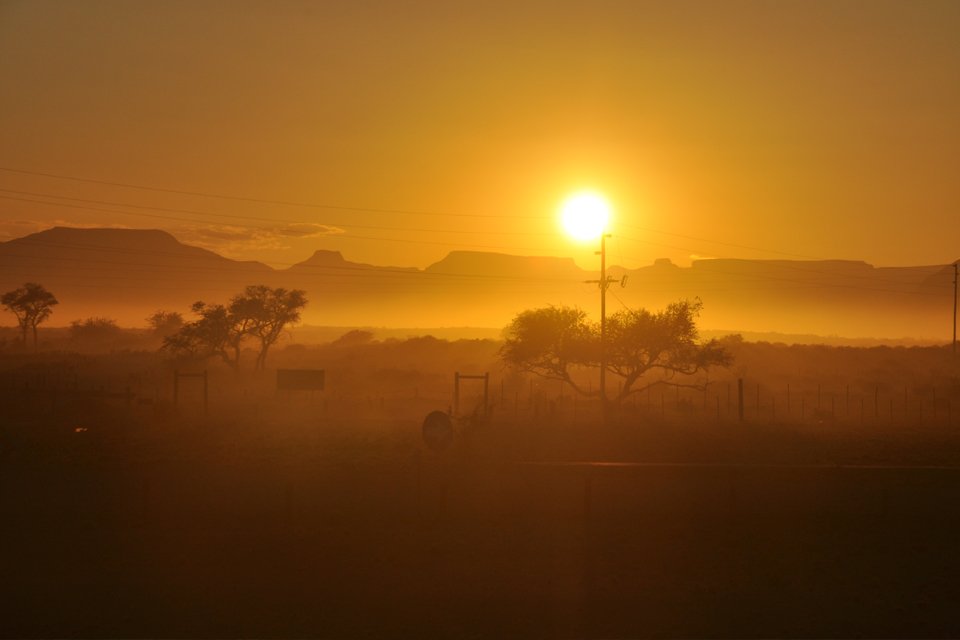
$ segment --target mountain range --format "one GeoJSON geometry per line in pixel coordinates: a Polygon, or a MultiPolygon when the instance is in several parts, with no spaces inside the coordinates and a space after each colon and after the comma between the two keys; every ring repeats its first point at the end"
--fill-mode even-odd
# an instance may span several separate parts
{"type": "MultiPolygon", "coordinates": [[[[204,249],[186,245],[162,230],[54,228],[0,244],[0,291],[7,291],[29,281],[40,282],[61,301],[50,321],[52,326],[91,316],[110,317],[127,326],[143,325],[147,316],[160,309],[187,313],[193,301],[225,302],[249,283],[305,289],[310,302],[302,320],[315,325],[404,327],[504,327],[518,311],[544,305],[576,305],[597,316],[599,304],[598,286],[584,281],[598,279],[598,272],[581,269],[571,258],[519,256],[457,250],[424,269],[352,263],[335,251],[316,251],[309,259],[281,270],[257,262],[233,260],[204,249]]],[[[953,266],[874,267],[862,261],[834,260],[824,261],[703,259],[683,268],[664,259],[637,269],[610,266],[607,273],[618,281],[608,289],[607,313],[627,307],[661,308],[674,299],[699,297],[704,303],[700,326],[705,329],[818,334],[823,336],[950,338],[953,306],[953,266]]]]}

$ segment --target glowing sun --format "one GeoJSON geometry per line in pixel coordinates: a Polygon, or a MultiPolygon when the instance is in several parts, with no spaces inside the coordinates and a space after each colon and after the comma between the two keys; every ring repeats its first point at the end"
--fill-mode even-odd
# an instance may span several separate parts
{"type": "Polygon", "coordinates": [[[564,201],[560,209],[561,222],[566,233],[576,240],[587,241],[598,238],[605,230],[610,218],[610,206],[606,199],[598,193],[585,191],[573,194],[564,201]]]}

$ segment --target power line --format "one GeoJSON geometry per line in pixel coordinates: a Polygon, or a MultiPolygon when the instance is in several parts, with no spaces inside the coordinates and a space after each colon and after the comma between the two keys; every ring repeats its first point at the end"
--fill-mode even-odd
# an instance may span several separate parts
{"type": "Polygon", "coordinates": [[[612,289],[607,290],[627,311],[632,311],[631,307],[626,304],[612,289]]]}
{"type": "MultiPolygon", "coordinates": [[[[552,278],[431,271],[390,267],[381,267],[361,265],[324,265],[306,264],[301,263],[275,263],[291,267],[339,271],[356,271],[358,276],[368,275],[375,276],[386,274],[415,277],[438,278],[473,278],[508,281],[548,283],[575,283],[579,280],[560,278],[552,278]]],[[[43,256],[42,261],[55,260],[82,263],[94,263],[121,266],[126,268],[135,267],[173,269],[192,271],[198,270],[242,274],[239,270],[247,263],[235,262],[234,266],[224,265],[207,265],[136,263],[106,260],[99,258],[75,258],[67,256],[43,256]]],[[[209,259],[209,256],[187,255],[171,251],[125,249],[121,248],[90,245],[34,241],[29,244],[60,248],[87,250],[99,253],[111,253],[141,256],[146,253],[161,256],[169,256],[187,260],[198,260],[209,259]]],[[[285,275],[287,270],[277,270],[261,263],[251,263],[259,265],[270,271],[264,274],[272,277],[285,275]]],[[[36,256],[21,254],[5,253],[0,255],[18,258],[36,258],[36,256]]],[[[26,265],[13,265],[6,268],[30,268],[26,265]]],[[[230,260],[211,252],[211,256],[225,260],[230,260]]],[[[342,278],[353,274],[341,274],[342,278]]]]}
{"type": "MultiPolygon", "coordinates": [[[[336,278],[332,281],[324,281],[324,290],[328,290],[345,278],[356,278],[377,281],[393,281],[391,288],[403,284],[416,285],[428,285],[440,279],[477,279],[499,282],[503,284],[514,283],[561,284],[570,285],[583,284],[580,280],[544,279],[480,274],[391,271],[383,272],[359,268],[355,268],[360,273],[332,274],[328,273],[312,274],[299,274],[299,277],[336,278]]],[[[129,269],[133,268],[193,273],[197,271],[232,272],[229,268],[215,267],[152,264],[132,264],[123,262],[60,257],[52,257],[48,259],[82,263],[78,266],[70,266],[71,274],[95,269],[89,263],[115,265],[129,269]]],[[[759,291],[769,290],[755,282],[734,286],[697,285],[696,293],[759,291]]],[[[142,281],[129,271],[125,273],[93,273],[94,277],[102,281],[142,281]]],[[[822,290],[822,285],[786,280],[794,286],[779,286],[777,291],[822,290]]],[[[851,285],[848,287],[868,291],[878,291],[904,295],[914,295],[931,296],[936,294],[920,291],[907,291],[885,290],[851,285]]],[[[643,287],[643,293],[677,293],[686,287],[667,286],[657,288],[643,287]]],[[[36,267],[28,265],[5,266],[7,272],[36,273],[36,267]]],[[[352,267],[317,266],[321,269],[348,270],[352,267]]],[[[286,276],[283,270],[267,275],[272,278],[286,276]]],[[[347,289],[356,286],[343,284],[347,289]]],[[[239,278],[246,274],[234,273],[239,278]]],[[[88,277],[84,282],[90,283],[88,277]]]]}
{"type": "MultiPolygon", "coordinates": [[[[369,241],[378,241],[441,246],[454,246],[513,251],[537,251],[537,248],[468,243],[453,243],[436,241],[381,237],[350,234],[344,237],[369,241]]],[[[102,212],[190,222],[208,222],[174,216],[136,212],[128,212],[64,203],[39,201],[11,196],[0,195],[0,198],[70,208],[102,212]]],[[[784,264],[779,261],[777,266],[781,268],[812,273],[818,273],[829,276],[836,276],[837,272],[832,272],[784,264]]],[[[624,240],[641,243],[656,245],[683,251],[694,251],[690,248],[664,244],[625,236],[616,236],[624,240]]],[[[854,277],[874,281],[878,279],[873,276],[857,274],[842,274],[847,277],[854,277]]],[[[233,224],[233,226],[258,230],[270,230],[267,228],[251,225],[233,224]]],[[[718,271],[714,269],[713,272],[731,275],[741,275],[730,272],[718,271]]],[[[900,282],[881,278],[879,279],[895,284],[904,284],[900,282]]],[[[775,278],[774,276],[757,275],[749,277],[775,278]]],[[[382,229],[392,229],[384,227],[369,226],[365,228],[382,229]]],[[[826,283],[827,286],[851,286],[826,283]]],[[[11,192],[12,190],[0,189],[0,192],[11,192]]],[[[786,281],[792,281],[786,278],[777,278],[786,281]]],[[[81,199],[68,198],[75,201],[81,199]]],[[[152,206],[143,208],[154,209],[152,206]]],[[[399,228],[391,228],[395,230],[402,230],[399,228]]]]}
{"type": "Polygon", "coordinates": [[[434,211],[345,206],[323,203],[299,202],[274,199],[265,199],[214,193],[157,187],[112,181],[101,180],[5,167],[0,167],[0,171],[79,182],[165,193],[265,204],[309,208],[375,213],[379,213],[477,218],[543,219],[543,216],[528,216],[457,213],[434,211]]]}
{"type": "MultiPolygon", "coordinates": [[[[495,214],[475,214],[444,211],[431,211],[334,205],[321,203],[298,202],[278,199],[265,199],[197,191],[191,191],[72,176],[7,167],[0,167],[0,171],[12,173],[149,191],[266,204],[358,212],[441,216],[467,218],[547,220],[551,217],[495,214]]],[[[156,207],[6,189],[0,189],[4,192],[115,206],[216,217],[311,225],[312,221],[270,218],[206,212],[184,209],[156,207]]],[[[820,257],[663,231],[635,225],[621,224],[623,228],[633,229],[649,233],[678,237],[705,243],[786,256],[806,260],[824,260],[820,257]]],[[[350,223],[329,223],[333,225],[376,230],[403,231],[433,233],[453,233],[497,235],[541,235],[534,232],[467,231],[363,225],[350,223]]],[[[142,215],[156,218],[206,224],[210,221],[161,216],[100,209],[87,207],[88,210],[127,215],[142,215]]],[[[698,250],[690,248],[620,236],[627,240],[687,252],[698,250]]],[[[361,236],[349,234],[349,238],[428,244],[449,244],[444,243],[361,236]]],[[[470,244],[461,246],[529,251],[538,249],[524,247],[496,247],[489,245],[470,244]]],[[[69,206],[64,204],[0,196],[2,198],[55,206],[69,206]]],[[[256,230],[264,227],[249,226],[256,230]]]]}
{"type": "MultiPolygon", "coordinates": [[[[336,237],[344,239],[353,239],[432,245],[451,247],[465,247],[514,251],[538,251],[539,248],[468,243],[446,242],[423,240],[390,238],[360,235],[352,234],[327,234],[327,237],[336,237]]],[[[4,199],[76,209],[102,212],[114,214],[126,215],[209,224],[209,221],[199,220],[188,218],[138,212],[130,212],[56,202],[49,202],[9,196],[0,195],[0,199],[4,199]]],[[[269,231],[270,228],[253,225],[247,225],[235,223],[230,226],[269,231]]]]}
{"type": "MultiPolygon", "coordinates": [[[[823,275],[830,277],[835,277],[839,276],[885,282],[896,285],[908,285],[913,284],[899,279],[892,279],[882,276],[850,273],[811,268],[794,264],[793,261],[776,261],[777,268],[823,275]]],[[[618,236],[622,239],[633,242],[662,246],[686,252],[695,250],[688,247],[680,247],[673,245],[663,245],[650,241],[624,236],[618,236]]],[[[715,259],[736,260],[746,262],[753,262],[752,260],[719,256],[715,259]]],[[[725,272],[711,267],[710,272],[715,273],[725,273],[731,275],[742,275],[731,272],[725,272]]],[[[939,267],[948,265],[928,265],[932,267],[939,267]]],[[[749,277],[753,274],[741,274],[749,277]]],[[[871,267],[876,270],[876,267],[871,267]]]]}
{"type": "MultiPolygon", "coordinates": [[[[404,275],[421,275],[433,278],[440,277],[489,279],[505,281],[554,282],[561,283],[578,281],[555,278],[530,278],[519,276],[502,276],[487,274],[447,273],[404,269],[400,268],[347,265],[314,265],[299,263],[277,263],[301,268],[369,272],[373,277],[377,272],[404,275]]],[[[813,283],[808,281],[757,273],[747,274],[711,268],[711,273],[737,277],[754,283],[760,280],[792,283],[801,286],[789,287],[793,289],[834,287],[910,295],[938,295],[932,292],[888,289],[841,283],[813,283]]],[[[206,255],[185,255],[179,252],[150,249],[128,249],[90,244],[66,243],[32,240],[23,242],[28,244],[120,254],[141,255],[145,253],[163,256],[167,255],[181,259],[196,260],[207,259],[206,255]]],[[[144,266],[152,268],[199,269],[235,273],[237,268],[231,266],[135,264],[97,259],[72,258],[64,256],[53,256],[49,259],[79,262],[96,262],[126,267],[135,266],[144,266]]],[[[741,285],[732,287],[728,284],[718,287],[697,283],[697,289],[704,291],[733,291],[750,289],[741,285]]],[[[677,290],[677,286],[685,283],[663,282],[672,286],[665,289],[651,289],[647,286],[644,291],[657,293],[677,290]]],[[[224,260],[230,260],[212,252],[208,254],[224,260]]],[[[269,276],[285,273],[273,269],[269,276]]],[[[16,257],[28,258],[33,256],[21,255],[16,257]]],[[[266,269],[272,269],[266,265],[261,265],[266,269]]]]}
{"type": "Polygon", "coordinates": [[[664,235],[671,236],[730,247],[781,255],[808,260],[823,260],[823,258],[819,257],[780,251],[779,250],[767,249],[753,246],[714,240],[676,233],[661,231],[629,224],[621,224],[622,227],[636,230],[648,233],[654,233],[664,235]]]}
{"type": "MultiPolygon", "coordinates": [[[[356,207],[343,207],[332,205],[249,198],[238,196],[178,190],[69,176],[4,167],[0,167],[0,171],[161,192],[253,202],[263,204],[274,204],[366,212],[441,215],[457,217],[528,219],[547,219],[535,216],[492,215],[418,211],[356,207]]],[[[185,209],[157,207],[7,189],[0,189],[3,192],[96,204],[223,218],[254,220],[274,223],[279,222],[290,224],[311,224],[306,221],[215,213],[185,209]]],[[[445,246],[455,246],[504,251],[539,251],[539,248],[468,243],[457,243],[360,235],[349,233],[341,237],[345,238],[372,241],[445,246]]],[[[125,211],[0,195],[0,198],[38,204],[124,215],[138,216],[200,224],[211,224],[210,220],[200,220],[175,216],[125,211]]],[[[806,259],[817,259],[810,256],[662,231],[626,224],[622,226],[648,232],[685,238],[703,242],[806,259]]],[[[549,235],[545,234],[518,232],[469,231],[363,225],[349,223],[341,226],[376,230],[427,233],[451,233],[505,235],[549,235]]],[[[778,262],[777,267],[803,272],[818,273],[832,277],[839,273],[778,262]]],[[[624,240],[689,252],[695,249],[623,236],[618,236],[624,240]]],[[[898,285],[906,283],[893,279],[877,277],[873,275],[843,273],[844,277],[850,277],[875,281],[879,280],[898,285]]],[[[267,227],[231,223],[232,226],[263,231],[274,230],[267,227]]],[[[790,279],[757,274],[753,277],[794,281],[790,279]]],[[[855,286],[829,283],[823,283],[827,286],[855,286]]]]}
{"type": "MultiPolygon", "coordinates": [[[[396,227],[377,225],[366,225],[349,222],[316,222],[308,220],[278,218],[232,214],[225,214],[187,209],[149,206],[109,201],[88,199],[49,194],[0,188],[0,192],[44,198],[52,198],[84,203],[158,211],[231,219],[250,220],[273,223],[296,224],[311,224],[321,226],[334,226],[378,230],[407,231],[411,232],[498,235],[518,235],[545,236],[550,235],[545,233],[513,231],[465,230],[420,228],[414,227],[396,227]]],[[[62,204],[0,196],[4,198],[57,206],[62,204]]],[[[205,222],[209,221],[169,217],[165,219],[205,222]]],[[[109,211],[127,215],[140,215],[121,211],[109,211]]],[[[270,228],[253,226],[248,228],[265,229],[270,228]]],[[[107,211],[99,208],[89,208],[96,211],[107,211]]],[[[163,216],[153,215],[152,217],[164,218],[163,216]]]]}

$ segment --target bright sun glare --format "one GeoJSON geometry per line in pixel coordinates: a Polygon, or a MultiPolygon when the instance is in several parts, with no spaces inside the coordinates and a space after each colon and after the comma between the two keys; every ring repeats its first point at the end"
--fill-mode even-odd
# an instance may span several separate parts
{"type": "Polygon", "coordinates": [[[588,241],[598,238],[606,229],[610,216],[610,205],[602,195],[594,192],[579,192],[568,197],[561,206],[561,221],[566,232],[573,238],[580,241],[588,241]]]}

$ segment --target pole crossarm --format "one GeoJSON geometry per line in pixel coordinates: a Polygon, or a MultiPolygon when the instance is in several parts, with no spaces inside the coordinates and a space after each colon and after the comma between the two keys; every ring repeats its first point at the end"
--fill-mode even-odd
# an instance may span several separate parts
{"type": "Polygon", "coordinates": [[[611,276],[608,276],[605,281],[599,280],[588,280],[582,281],[587,284],[591,284],[606,285],[602,288],[608,288],[611,284],[621,281],[611,276]]]}
{"type": "Polygon", "coordinates": [[[603,421],[606,426],[608,411],[606,389],[606,293],[610,283],[606,269],[606,240],[611,234],[602,233],[601,238],[601,244],[600,253],[601,265],[600,277],[598,283],[601,296],[601,303],[600,314],[601,318],[600,337],[600,378],[599,393],[602,409],[603,421]]]}
{"type": "Polygon", "coordinates": [[[958,265],[958,261],[953,263],[954,274],[953,285],[954,289],[953,304],[953,325],[952,330],[953,334],[952,345],[952,353],[954,358],[956,357],[957,347],[957,319],[958,297],[958,265]]]}

